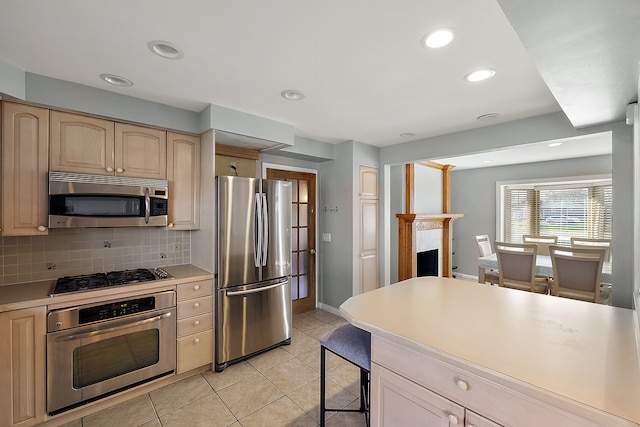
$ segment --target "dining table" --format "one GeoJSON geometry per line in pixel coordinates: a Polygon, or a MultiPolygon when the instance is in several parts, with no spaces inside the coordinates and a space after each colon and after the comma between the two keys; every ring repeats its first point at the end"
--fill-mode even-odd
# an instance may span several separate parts
{"type": "MultiPolygon", "coordinates": [[[[489,269],[498,270],[498,265],[497,254],[495,253],[478,258],[478,283],[485,283],[485,272],[489,269]]],[[[536,276],[540,276],[553,277],[553,269],[550,255],[536,255],[536,276]]],[[[612,262],[604,262],[603,264],[601,282],[606,283],[612,283],[612,262]]]]}

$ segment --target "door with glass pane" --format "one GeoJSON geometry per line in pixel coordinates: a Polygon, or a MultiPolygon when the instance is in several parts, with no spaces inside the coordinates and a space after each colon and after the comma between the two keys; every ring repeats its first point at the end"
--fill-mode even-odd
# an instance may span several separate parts
{"type": "Polygon", "coordinates": [[[292,183],[292,211],[291,246],[292,254],[291,279],[292,313],[294,315],[315,309],[316,303],[315,258],[315,215],[316,175],[311,173],[271,169],[267,169],[267,179],[278,179],[287,181],[292,183]]]}

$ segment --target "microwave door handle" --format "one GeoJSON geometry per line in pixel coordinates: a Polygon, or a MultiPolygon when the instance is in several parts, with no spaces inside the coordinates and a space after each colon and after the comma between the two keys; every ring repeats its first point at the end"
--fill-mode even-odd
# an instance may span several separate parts
{"type": "Polygon", "coordinates": [[[150,214],[150,191],[149,187],[146,187],[145,190],[145,196],[144,194],[145,200],[145,224],[149,224],[150,214]]]}

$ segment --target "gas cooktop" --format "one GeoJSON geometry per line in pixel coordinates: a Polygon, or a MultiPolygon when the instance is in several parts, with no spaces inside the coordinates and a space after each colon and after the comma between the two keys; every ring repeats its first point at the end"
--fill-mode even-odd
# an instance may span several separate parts
{"type": "Polygon", "coordinates": [[[118,286],[135,283],[171,278],[171,276],[163,269],[158,267],[152,270],[143,268],[119,271],[114,271],[106,273],[97,273],[88,275],[68,276],[62,277],[57,280],[55,285],[50,293],[50,297],[58,294],[91,290],[114,286],[118,286]]]}

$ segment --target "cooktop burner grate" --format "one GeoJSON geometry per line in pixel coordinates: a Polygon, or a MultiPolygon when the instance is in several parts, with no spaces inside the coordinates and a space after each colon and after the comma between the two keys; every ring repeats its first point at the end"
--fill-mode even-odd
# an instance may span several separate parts
{"type": "Polygon", "coordinates": [[[57,279],[56,283],[50,295],[98,289],[112,286],[116,286],[162,279],[169,278],[169,276],[163,269],[157,268],[153,271],[142,268],[137,269],[118,271],[113,271],[106,273],[98,273],[87,275],[67,276],[57,279]]]}

